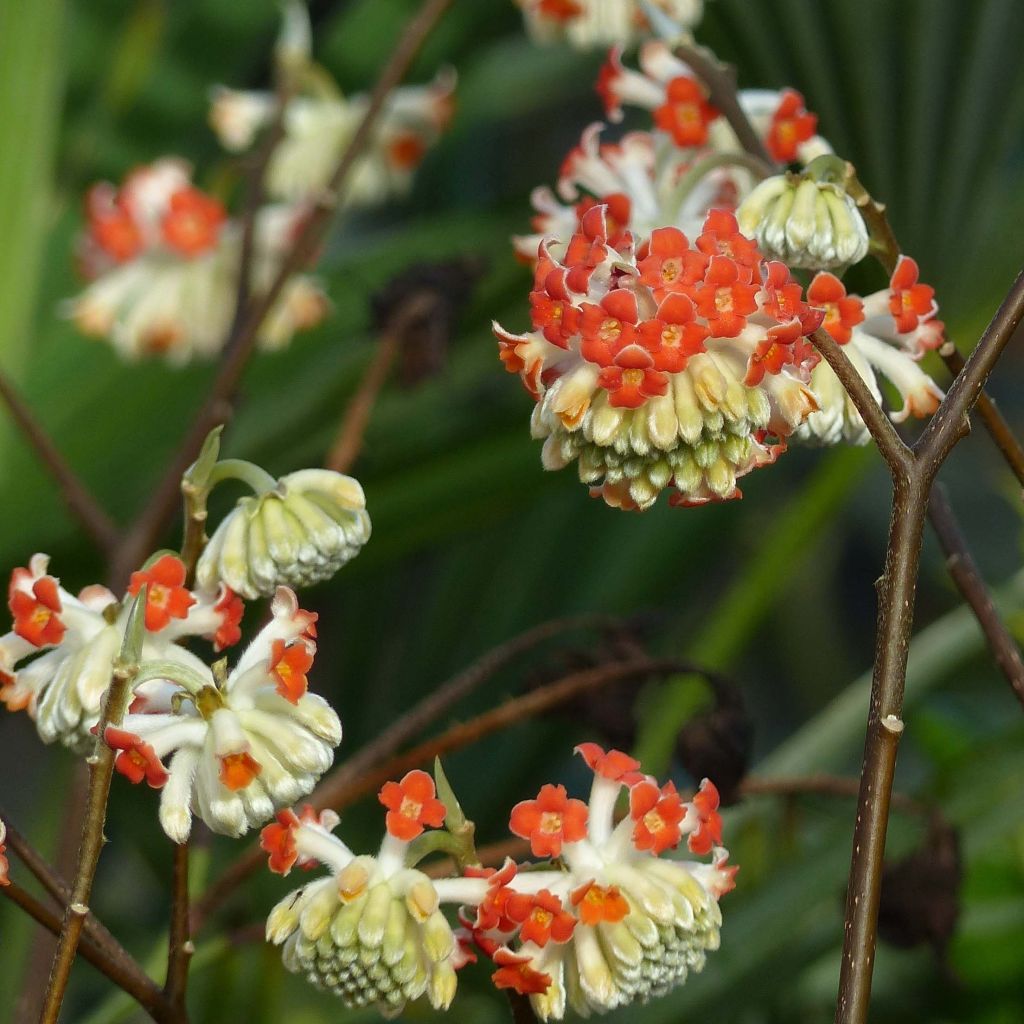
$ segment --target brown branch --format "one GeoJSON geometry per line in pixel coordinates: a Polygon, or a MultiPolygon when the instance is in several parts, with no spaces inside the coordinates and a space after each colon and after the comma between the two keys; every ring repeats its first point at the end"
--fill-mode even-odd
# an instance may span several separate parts
{"type": "MultiPolygon", "coordinates": [[[[94,753],[90,759],[90,781],[75,877],[71,887],[70,900],[65,909],[39,1024],[56,1024],[89,908],[88,903],[103,844],[107,805],[114,766],[115,752],[102,740],[108,724],[119,724],[126,708],[132,682],[137,672],[137,665],[126,665],[119,656],[105,699],[97,728],[97,740],[94,753]]],[[[132,614],[128,620],[127,633],[135,629],[132,614]]],[[[134,611],[138,614],[138,602],[146,600],[144,587],[134,611]]]]}
{"type": "Polygon", "coordinates": [[[190,937],[189,904],[189,847],[187,842],[180,844],[174,844],[172,880],[172,903],[168,945],[167,965],[164,992],[170,1006],[186,1020],[185,1003],[189,966],[195,949],[190,937]]]}
{"type": "MultiPolygon", "coordinates": [[[[545,622],[494,648],[422,699],[331,773],[322,783],[345,788],[425,729],[459,701],[466,697],[518,656],[565,632],[598,628],[617,622],[616,618],[603,615],[584,615],[545,622]]],[[[197,933],[209,916],[225,902],[237,887],[261,867],[264,855],[258,845],[254,845],[234,862],[207,890],[192,909],[192,932],[197,933]]]]}
{"type": "MultiPolygon", "coordinates": [[[[749,776],[740,785],[741,795],[746,798],[759,796],[790,797],[802,795],[814,795],[846,799],[855,798],[859,795],[860,777],[847,777],[822,774],[794,777],[769,777],[749,776]]],[[[893,792],[891,801],[893,806],[910,813],[924,815],[932,813],[924,804],[905,794],[893,792]]]]}
{"type": "Polygon", "coordinates": [[[949,501],[944,487],[937,483],[932,490],[929,505],[929,517],[946,559],[947,568],[953,581],[964,600],[972,610],[981,628],[994,659],[1009,683],[1018,701],[1024,706],[1024,665],[1019,646],[1001,618],[974,560],[949,501]]]}
{"type": "Polygon", "coordinates": [[[323,238],[341,200],[343,190],[359,157],[372,139],[375,127],[391,91],[400,83],[429,33],[454,0],[425,0],[421,8],[407,24],[374,87],[365,112],[319,200],[315,203],[302,229],[267,290],[249,300],[246,310],[224,349],[224,357],[209,392],[180,447],[123,544],[115,575],[121,580],[153,548],[173,514],[177,502],[180,477],[190,465],[211,428],[230,419],[234,397],[257,340],[258,331],[291,277],[310,261],[323,238]]]}
{"type": "Polygon", "coordinates": [[[11,417],[34,452],[39,462],[56,484],[67,506],[87,534],[101,551],[109,555],[115,550],[119,542],[119,531],[106,512],[66,461],[54,442],[36,418],[31,408],[6,375],[0,372],[0,396],[7,406],[11,417]]]}
{"type": "MultiPolygon", "coordinates": [[[[81,939],[79,950],[80,955],[123,991],[130,996],[158,1022],[171,1022],[162,991],[134,961],[125,962],[111,956],[109,952],[87,935],[81,939]]],[[[61,918],[12,881],[10,885],[0,887],[0,893],[25,912],[44,928],[56,936],[61,932],[61,918]]]]}
{"type": "Polygon", "coordinates": [[[537,1024],[538,1018],[534,1012],[529,997],[507,988],[506,993],[510,1008],[513,1024],[537,1024]]]}

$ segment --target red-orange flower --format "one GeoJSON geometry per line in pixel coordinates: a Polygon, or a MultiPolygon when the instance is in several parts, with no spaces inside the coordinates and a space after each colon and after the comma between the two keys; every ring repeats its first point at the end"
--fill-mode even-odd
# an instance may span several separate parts
{"type": "Polygon", "coordinates": [[[766,147],[773,159],[781,163],[791,163],[797,159],[799,144],[813,137],[817,126],[817,116],[805,109],[803,96],[795,90],[787,89],[782,92],[781,101],[773,116],[766,139],[766,147]]]}
{"type": "Polygon", "coordinates": [[[571,903],[576,906],[583,924],[594,926],[602,922],[615,923],[623,919],[630,911],[629,904],[617,886],[602,887],[592,880],[571,892],[571,903]]]}
{"type": "Polygon", "coordinates": [[[551,977],[547,974],[538,971],[530,966],[530,957],[517,955],[504,948],[500,948],[494,953],[493,961],[500,968],[491,976],[496,989],[512,989],[523,995],[542,994],[547,991],[551,984],[551,977]]]}
{"type": "Polygon", "coordinates": [[[748,387],[756,386],[761,383],[766,373],[777,375],[787,363],[799,362],[794,347],[802,337],[801,327],[798,321],[792,320],[786,323],[774,326],[768,330],[766,338],[758,342],[750,357],[744,383],[748,387]]]}
{"type": "Polygon", "coordinates": [[[214,651],[219,652],[238,643],[241,638],[240,624],[244,613],[244,604],[241,598],[225,585],[223,591],[214,607],[214,611],[221,615],[221,623],[213,636],[214,651]]]}
{"type": "Polygon", "coordinates": [[[120,751],[115,760],[115,768],[131,782],[137,784],[145,780],[151,788],[161,788],[167,781],[168,773],[151,745],[143,741],[138,735],[109,725],[104,732],[105,743],[112,749],[120,751]]]}
{"type": "Polygon", "coordinates": [[[719,116],[719,111],[709,103],[699,83],[686,75],[673,78],[667,85],[665,102],[653,111],[654,121],[657,127],[671,134],[677,144],[685,147],[702,145],[707,141],[709,124],[719,116]]]}
{"type": "Polygon", "coordinates": [[[126,209],[109,184],[94,185],[87,193],[86,204],[91,239],[116,263],[122,263],[132,259],[140,252],[143,244],[141,232],[130,211],[126,209]]]}
{"type": "Polygon", "coordinates": [[[221,227],[226,219],[226,213],[220,203],[192,186],[177,190],[171,195],[161,225],[163,239],[166,244],[183,256],[190,258],[200,255],[216,245],[221,227]]]}
{"type": "Polygon", "coordinates": [[[630,238],[628,230],[632,208],[632,201],[626,193],[617,192],[604,195],[599,199],[589,196],[580,201],[575,208],[577,217],[581,222],[584,215],[595,206],[602,205],[606,207],[605,215],[608,244],[614,248],[622,246],[630,238]]]}
{"type": "Polygon", "coordinates": [[[538,12],[551,19],[561,21],[569,21],[583,13],[583,9],[578,0],[539,0],[537,7],[538,12]]]}
{"type": "Polygon", "coordinates": [[[294,831],[301,822],[292,809],[285,809],[277,813],[275,822],[267,825],[261,830],[260,847],[269,854],[268,865],[270,871],[283,875],[287,875],[298,859],[298,855],[294,831]]]}
{"type": "Polygon", "coordinates": [[[900,333],[908,333],[916,329],[919,323],[935,313],[934,289],[927,285],[918,283],[919,271],[918,265],[914,259],[901,255],[891,278],[889,307],[900,333]]]}
{"type": "Polygon", "coordinates": [[[307,692],[308,686],[307,674],[313,663],[313,652],[309,644],[301,640],[288,642],[282,639],[273,640],[269,662],[269,672],[277,681],[276,692],[293,704],[297,704],[298,700],[307,692]]]}
{"type": "Polygon", "coordinates": [[[559,897],[545,888],[535,894],[511,893],[506,903],[508,917],[520,927],[519,935],[522,942],[532,942],[541,947],[545,946],[549,940],[559,943],[567,942],[571,937],[576,924],[575,916],[565,910],[559,897]]]}
{"type": "Polygon", "coordinates": [[[435,781],[423,770],[412,770],[399,782],[388,781],[380,790],[379,800],[388,810],[386,817],[386,828],[391,835],[403,841],[409,841],[422,834],[425,826],[440,827],[444,823],[446,812],[444,805],[436,796],[435,781]]]}
{"type": "Polygon", "coordinates": [[[245,788],[262,772],[262,766],[247,752],[243,751],[221,757],[220,780],[228,789],[235,791],[245,788]]]}
{"type": "Polygon", "coordinates": [[[709,260],[705,255],[690,248],[688,240],[682,231],[674,227],[657,228],[652,232],[645,257],[638,262],[642,282],[651,288],[656,299],[660,300],[670,293],[680,291],[687,291],[703,278],[709,260]]]}
{"type": "Polygon", "coordinates": [[[655,368],[655,360],[647,349],[635,344],[626,347],[615,355],[613,365],[601,368],[597,383],[608,391],[610,406],[637,409],[650,398],[666,394],[668,386],[668,376],[655,368]]]}
{"type": "Polygon", "coordinates": [[[644,348],[652,354],[655,369],[672,373],[683,372],[692,356],[704,351],[708,330],[704,325],[696,322],[694,306],[691,300],[684,294],[668,294],[659,305],[656,318],[645,321],[639,325],[639,339],[644,348]]]}
{"type": "Polygon", "coordinates": [[[28,569],[17,569],[12,573],[8,604],[14,620],[13,626],[14,632],[36,647],[60,644],[65,632],[65,626],[59,616],[62,606],[56,579],[48,575],[42,576],[32,582],[30,590],[22,589],[31,575],[28,569]]]}
{"type": "Polygon", "coordinates": [[[535,800],[520,801],[513,809],[510,818],[510,829],[513,834],[530,840],[533,855],[537,857],[556,857],[560,855],[563,843],[578,841],[585,837],[588,814],[587,804],[577,799],[569,799],[564,785],[544,784],[535,800]]]}
{"type": "Polygon", "coordinates": [[[145,613],[145,628],[151,632],[157,632],[168,626],[172,618],[185,619],[189,609],[197,600],[185,586],[186,570],[184,564],[178,557],[168,554],[160,557],[146,570],[133,573],[127,590],[130,595],[137,595],[143,586],[147,586],[147,599],[145,613]]]}
{"type": "Polygon", "coordinates": [[[852,328],[865,319],[862,300],[856,296],[847,296],[845,287],[836,275],[824,271],[817,274],[807,289],[807,300],[810,305],[822,308],[825,313],[822,327],[840,344],[848,343],[852,335],[852,328]]]}
{"type": "Polygon", "coordinates": [[[754,272],[763,258],[755,241],[744,236],[739,230],[738,223],[734,214],[726,209],[712,209],[707,214],[701,235],[696,239],[695,246],[709,258],[718,255],[725,256],[736,262],[740,268],[745,268],[742,278],[748,283],[754,280],[754,272]]]}
{"type": "Polygon", "coordinates": [[[742,281],[741,266],[727,256],[713,256],[703,282],[695,290],[694,296],[698,311],[707,321],[710,334],[714,337],[727,338],[738,336],[746,325],[746,317],[756,311],[758,285],[742,281]]]}
{"type": "Polygon", "coordinates": [[[705,855],[711,852],[712,848],[722,843],[722,819],[718,812],[719,802],[719,792],[710,780],[704,779],[692,801],[692,805],[698,817],[698,826],[688,837],[688,846],[691,852],[698,855],[705,855]]]}
{"type": "Polygon", "coordinates": [[[581,307],[579,329],[582,339],[580,350],[584,358],[600,366],[610,366],[617,354],[634,340],[639,312],[635,293],[625,289],[613,289],[604,296],[599,304],[585,302],[581,307]]]}
{"type": "Polygon", "coordinates": [[[488,892],[478,905],[476,918],[472,926],[474,931],[485,932],[495,930],[506,932],[514,931],[517,925],[509,916],[507,910],[508,899],[515,893],[508,885],[518,872],[517,864],[511,858],[507,858],[501,869],[468,867],[464,870],[467,878],[488,878],[488,892]]]}
{"type": "Polygon", "coordinates": [[[656,855],[676,846],[681,840],[680,824],[686,815],[686,810],[673,784],[669,783],[661,790],[653,782],[643,781],[630,789],[630,813],[635,822],[633,833],[633,844],[640,850],[650,850],[656,855]]]}
{"type": "Polygon", "coordinates": [[[575,746],[574,752],[580,754],[589,768],[599,775],[613,781],[626,781],[639,772],[640,762],[621,751],[613,749],[606,752],[596,743],[586,742],[575,746]]]}
{"type": "Polygon", "coordinates": [[[392,141],[388,147],[388,155],[392,165],[401,170],[413,170],[421,163],[428,147],[420,136],[410,132],[401,134],[392,141]]]}

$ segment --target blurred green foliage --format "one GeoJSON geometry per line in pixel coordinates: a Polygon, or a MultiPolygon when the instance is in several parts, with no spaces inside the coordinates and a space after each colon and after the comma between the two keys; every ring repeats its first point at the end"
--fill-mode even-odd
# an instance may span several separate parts
{"type": "MultiPolygon", "coordinates": [[[[527,428],[529,402],[496,361],[489,319],[517,328],[526,321],[527,272],[511,258],[507,236],[527,225],[529,188],[552,179],[562,156],[601,107],[590,89],[601,57],[533,47],[510,0],[461,0],[430,39],[412,76],[420,81],[450,62],[461,75],[455,127],[426,162],[410,200],[347,220],[334,235],[320,270],[335,306],[324,326],[252,366],[225,450],[281,472],[318,462],[373,350],[367,297],[411,261],[473,252],[490,268],[463,320],[444,373],[411,391],[389,387],[375,411],[357,473],[366,487],[375,537],[356,562],[308,598],[325,628],[313,685],[333,700],[346,722],[342,758],[453,672],[499,641],[549,617],[581,611],[660,611],[655,647],[715,663],[743,683],[757,727],[759,772],[856,771],[867,682],[848,683],[871,664],[875,580],[882,563],[888,495],[885,474],[872,452],[796,452],[744,482],[745,500],[723,507],[626,515],[592,502],[570,473],[544,474],[527,428]]],[[[40,0],[0,6],[0,364],[16,377],[69,459],[123,524],[140,505],[202,396],[209,367],[123,366],[107,347],[79,337],[57,308],[77,287],[71,254],[84,188],[170,151],[195,161],[204,184],[230,193],[237,177],[204,123],[209,85],[265,86],[278,17],[273,0],[40,0]]],[[[741,84],[801,88],[838,151],[856,162],[867,185],[889,204],[896,231],[938,289],[945,321],[966,350],[1021,264],[1024,73],[1019,57],[1024,5],[1010,0],[711,0],[698,36],[740,67],[741,84]]],[[[899,787],[936,801],[962,830],[966,869],[963,917],[944,967],[926,950],[879,950],[875,1022],[1024,1022],[1024,719],[991,666],[929,543],[918,605],[923,632],[915,649],[899,787]]],[[[828,1020],[835,987],[853,805],[816,798],[787,807],[761,799],[731,814],[726,830],[741,885],[724,903],[723,949],[672,998],[609,1018],[643,1024],[707,1018],[744,1024],[828,1020]]],[[[258,877],[200,940],[191,995],[194,1021],[369,1021],[283,972],[276,952],[244,938],[289,883],[258,877]]],[[[171,850],[157,828],[152,794],[116,785],[95,903],[100,916],[159,974],[171,850]]],[[[568,752],[587,731],[566,717],[524,727],[451,759],[447,771],[483,838],[502,838],[507,808],[549,777],[584,783],[568,752]]],[[[93,581],[103,571],[14,431],[0,428],[0,566],[21,565],[34,550],[47,550],[69,588],[93,581]]],[[[990,580],[1005,580],[1018,566],[1019,495],[983,436],[971,437],[943,471],[990,580]]],[[[41,751],[27,720],[0,719],[0,792],[5,809],[53,856],[71,762],[62,751],[41,751]]],[[[369,87],[413,0],[314,0],[316,53],[348,91],[369,87]]],[[[0,1017],[13,1008],[23,981],[31,929],[0,902],[0,1017]]],[[[75,974],[66,1019],[100,1024],[137,1018],[85,964],[75,974]]],[[[465,973],[454,1020],[505,1021],[508,1012],[478,967],[465,973]]],[[[458,711],[464,716],[519,688],[542,656],[505,672],[458,711]]],[[[1018,426],[1020,357],[1009,352],[992,387],[1018,426]]],[[[346,815],[345,838],[369,849],[381,831],[372,800],[346,815]]],[[[890,845],[896,854],[920,840],[920,822],[896,816],[890,845]]],[[[239,847],[217,839],[199,859],[215,875],[239,847]]],[[[1005,595],[1019,627],[1024,582],[1017,576],[1005,595]]],[[[402,1020],[434,1019],[417,1005],[402,1020]]]]}

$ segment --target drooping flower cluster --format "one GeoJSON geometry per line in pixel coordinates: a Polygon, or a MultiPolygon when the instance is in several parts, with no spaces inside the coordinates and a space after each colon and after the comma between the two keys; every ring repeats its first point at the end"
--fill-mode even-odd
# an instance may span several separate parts
{"type": "MultiPolygon", "coordinates": [[[[170,156],[131,171],[119,188],[107,182],[93,186],[86,198],[87,227],[80,243],[80,267],[91,283],[65,306],[68,314],[84,334],[108,339],[123,356],[133,358],[160,354],[175,364],[216,354],[225,342],[235,310],[242,245],[242,226],[229,219],[222,204],[193,185],[190,165],[170,156]]],[[[270,350],[287,344],[295,332],[316,325],[326,313],[327,300],[315,281],[304,274],[292,277],[260,328],[259,343],[270,350]]],[[[306,213],[302,206],[262,206],[255,219],[252,283],[256,289],[268,287],[306,213]]]]}
{"type": "Polygon", "coordinates": [[[357,856],[331,833],[337,816],[284,812],[262,834],[272,870],[283,873],[319,860],[332,873],[291,893],[272,910],[267,925],[267,939],[282,946],[285,965],[339,995],[348,1006],[376,1005],[390,1015],[424,993],[436,1009],[449,1006],[456,992],[456,970],[481,954],[494,962],[493,983],[528,995],[540,1020],[563,1019],[568,1007],[585,1016],[665,993],[703,967],[707,952],[719,946],[719,898],[732,888],[736,868],[727,865],[715,788],[705,779],[692,801],[684,801],[671,784],[659,786],[627,755],[585,743],[578,749],[595,773],[589,804],[569,798],[563,786],[543,786],[537,798],[516,804],[509,823],[513,832],[529,840],[533,854],[550,862],[538,865],[507,860],[499,870],[469,867],[462,876],[432,880],[415,868],[416,848],[409,845],[429,826],[440,827],[446,815],[428,775],[418,771],[384,787],[379,797],[388,809],[386,835],[377,857],[357,856]],[[660,858],[686,839],[691,854],[711,857],[711,863],[660,858]],[[616,825],[613,812],[622,786],[629,788],[629,814],[616,825]],[[456,935],[439,908],[443,904],[457,904],[462,928],[456,935]]]}
{"type": "MultiPolygon", "coordinates": [[[[652,29],[643,4],[636,0],[515,0],[523,11],[527,27],[532,37],[541,42],[567,41],[577,48],[586,49],[616,45],[625,47],[650,34],[652,29]]],[[[681,29],[690,29],[700,21],[703,13],[703,0],[651,0],[652,4],[681,29]]]]}
{"type": "Polygon", "coordinates": [[[0,698],[10,711],[27,710],[45,743],[57,741],[81,753],[91,748],[95,740],[91,733],[99,719],[101,699],[109,685],[127,626],[130,598],[146,585],[145,633],[142,650],[143,660],[191,666],[199,662],[179,641],[198,636],[212,641],[217,652],[239,641],[242,601],[225,586],[211,591],[189,591],[185,586],[185,567],[175,556],[164,555],[142,572],[134,574],[125,599],[119,600],[107,588],[95,585],[84,588],[76,598],[60,586],[59,580],[48,573],[49,556],[37,553],[26,567],[13,570],[7,600],[13,619],[13,630],[0,637],[0,698]]]}
{"type": "MultiPolygon", "coordinates": [[[[740,159],[741,145],[688,66],[657,40],[641,48],[639,72],[628,68],[614,49],[597,82],[609,119],[619,120],[628,104],[651,111],[652,130],[628,132],[617,143],[602,142],[602,125],[591,125],[563,163],[555,191],[542,187],[534,191],[534,233],[515,239],[516,251],[536,269],[531,297],[533,331],[519,336],[497,328],[503,363],[521,376],[536,401],[532,434],[545,440],[544,465],[556,469],[577,458],[581,477],[614,506],[649,507],[665,485],[674,484],[679,505],[735,496],[737,477],[774,459],[787,436],[817,443],[866,442],[867,431],[834,374],[804,339],[825,313],[830,331],[836,322],[836,286],[845,310],[858,303],[831,274],[820,275],[804,303],[786,268],[841,269],[865,257],[869,233],[857,204],[836,180],[837,161],[797,92],[741,91],[740,104],[771,157],[783,164],[810,163],[810,169],[769,178],[760,184],[740,159]]],[[[904,259],[888,291],[865,299],[868,321],[848,338],[847,354],[878,397],[878,374],[890,380],[904,397],[897,418],[932,413],[942,392],[915,362],[943,339],[930,288],[914,319],[895,307],[916,283],[916,264],[904,259]]]]}
{"type": "Polygon", "coordinates": [[[258,495],[242,498],[216,529],[196,568],[199,585],[211,589],[223,584],[247,599],[271,595],[279,585],[309,586],[330,578],[359,552],[370,537],[371,526],[362,488],[356,479],[330,470],[308,469],[286,475],[258,495]]]}
{"type": "Polygon", "coordinates": [[[738,496],[736,479],[776,458],[784,441],[817,405],[806,383],[818,357],[804,339],[821,321],[783,265],[765,261],[754,243],[740,234],[732,213],[712,210],[693,244],[676,226],[662,226],[641,237],[619,227],[606,205],[596,205],[581,215],[580,229],[567,239],[541,242],[531,297],[533,330],[517,336],[495,326],[505,368],[518,373],[536,402],[532,423],[533,436],[546,439],[542,456],[546,468],[560,468],[577,459],[580,478],[613,507],[648,508],[666,487],[675,487],[672,503],[689,505],[738,496]]]}
{"type": "Polygon", "coordinates": [[[134,700],[119,727],[106,729],[106,743],[120,752],[114,766],[131,781],[161,789],[160,820],[166,834],[177,843],[187,840],[195,813],[215,832],[237,837],[268,820],[276,809],[306,796],[333,761],[333,750],[342,741],[339,717],[322,697],[308,692],[307,676],[315,656],[316,615],[299,608],[293,591],[281,587],[272,603],[272,617],[228,672],[223,661],[210,667],[194,656],[175,661],[142,663],[134,700]]]}

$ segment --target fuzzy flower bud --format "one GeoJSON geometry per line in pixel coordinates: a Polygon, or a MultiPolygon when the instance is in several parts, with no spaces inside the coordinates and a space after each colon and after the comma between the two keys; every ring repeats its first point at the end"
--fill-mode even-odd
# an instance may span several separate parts
{"type": "Polygon", "coordinates": [[[330,578],[358,553],[369,537],[371,528],[362,488],[354,478],[327,470],[309,469],[288,474],[277,481],[270,480],[262,494],[242,498],[215,531],[198,564],[196,577],[202,587],[212,587],[223,582],[247,599],[271,595],[280,584],[303,588],[330,578]]]}
{"type": "Polygon", "coordinates": [[[846,267],[863,259],[868,250],[868,232],[863,219],[853,200],[840,186],[797,175],[785,174],[771,177],[760,183],[741,204],[736,214],[742,232],[755,238],[766,256],[780,260],[790,267],[814,269],[830,269],[846,267]]]}

